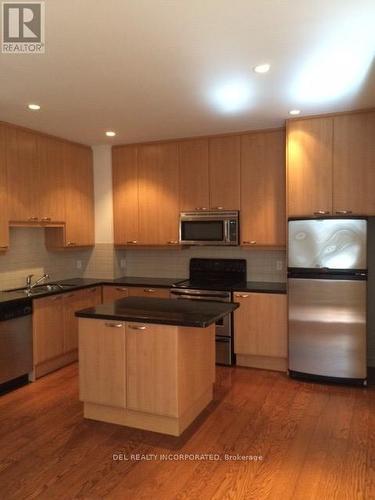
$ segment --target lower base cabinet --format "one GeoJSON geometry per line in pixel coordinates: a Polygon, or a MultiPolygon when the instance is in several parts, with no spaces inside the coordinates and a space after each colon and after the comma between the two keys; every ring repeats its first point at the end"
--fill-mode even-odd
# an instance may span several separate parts
{"type": "Polygon", "coordinates": [[[283,371],[287,369],[287,298],[285,294],[258,293],[246,292],[234,292],[234,301],[240,303],[240,307],[234,312],[234,345],[237,361],[237,365],[283,371]]]}
{"type": "Polygon", "coordinates": [[[168,288],[162,288],[140,287],[128,287],[128,296],[131,297],[145,297],[166,298],[170,298],[170,289],[168,288]]]}
{"type": "Polygon", "coordinates": [[[117,286],[107,285],[103,285],[102,290],[103,299],[103,303],[113,302],[113,301],[128,297],[128,289],[127,287],[117,286]]]}
{"type": "Polygon", "coordinates": [[[102,302],[101,289],[99,286],[37,299],[33,300],[33,350],[34,378],[37,378],[77,360],[78,356],[78,320],[75,316],[75,312],[79,310],[91,307],[102,302]]]}

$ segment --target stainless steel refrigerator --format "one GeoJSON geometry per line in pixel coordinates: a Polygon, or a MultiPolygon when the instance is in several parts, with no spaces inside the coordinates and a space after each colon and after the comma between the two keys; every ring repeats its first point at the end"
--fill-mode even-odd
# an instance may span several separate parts
{"type": "Polygon", "coordinates": [[[327,378],[338,381],[360,381],[366,384],[367,371],[366,364],[367,238],[367,220],[363,218],[331,218],[329,219],[296,219],[288,221],[288,286],[289,372],[291,376],[309,376],[313,378],[327,378]]]}

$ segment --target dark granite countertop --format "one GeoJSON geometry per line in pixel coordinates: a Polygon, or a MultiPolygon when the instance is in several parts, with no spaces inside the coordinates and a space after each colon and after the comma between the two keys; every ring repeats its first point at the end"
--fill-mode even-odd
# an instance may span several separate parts
{"type": "Polygon", "coordinates": [[[118,321],[125,321],[182,326],[197,327],[204,328],[214,323],[239,307],[239,304],[233,303],[226,303],[152,298],[133,297],[118,300],[112,303],[104,304],[77,312],[76,316],[81,318],[100,319],[104,319],[118,321]]]}

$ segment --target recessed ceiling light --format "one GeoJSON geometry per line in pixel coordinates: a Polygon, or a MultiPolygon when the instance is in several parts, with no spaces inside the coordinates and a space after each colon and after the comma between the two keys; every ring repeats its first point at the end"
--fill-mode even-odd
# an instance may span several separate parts
{"type": "Polygon", "coordinates": [[[113,131],[107,131],[105,132],[106,136],[111,137],[117,136],[115,135],[117,134],[113,131]]]}
{"type": "Polygon", "coordinates": [[[297,109],[293,109],[289,111],[289,114],[292,115],[298,115],[302,112],[301,111],[297,109]]]}
{"type": "Polygon", "coordinates": [[[254,67],[254,71],[257,73],[267,73],[270,69],[270,64],[266,63],[262,64],[261,64],[254,67]]]}
{"type": "Polygon", "coordinates": [[[31,103],[32,104],[28,104],[28,108],[31,110],[40,110],[40,105],[31,103]]]}

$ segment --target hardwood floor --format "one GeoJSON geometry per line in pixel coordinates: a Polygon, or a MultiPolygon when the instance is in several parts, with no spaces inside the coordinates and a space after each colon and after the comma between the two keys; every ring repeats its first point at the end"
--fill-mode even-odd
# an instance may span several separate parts
{"type": "Polygon", "coordinates": [[[218,368],[215,400],[208,409],[179,439],[82,419],[82,405],[78,400],[77,365],[71,365],[0,398],[0,498],[5,500],[27,498],[50,499],[150,499],[299,499],[375,499],[375,386],[367,389],[315,384],[290,380],[284,374],[244,368],[218,368]],[[113,455],[121,453],[130,458],[130,454],[219,454],[263,456],[263,460],[256,461],[174,460],[113,460],[113,455]]]}

